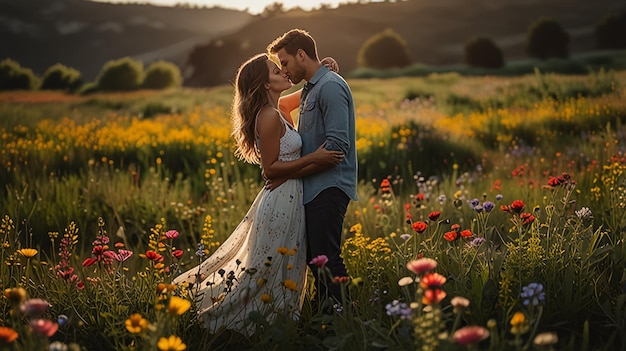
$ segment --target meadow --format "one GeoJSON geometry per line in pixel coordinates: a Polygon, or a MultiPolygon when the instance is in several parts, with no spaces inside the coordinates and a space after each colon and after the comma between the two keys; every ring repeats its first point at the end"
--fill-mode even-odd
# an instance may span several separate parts
{"type": "Polygon", "coordinates": [[[2,245],[0,275],[4,298],[0,300],[0,348],[8,350],[491,350],[617,350],[626,348],[626,190],[625,119],[626,115],[626,71],[598,70],[581,75],[532,74],[516,77],[464,77],[454,73],[434,74],[423,77],[349,80],[357,107],[357,144],[359,159],[359,201],[350,204],[345,221],[343,255],[352,280],[336,282],[352,297],[352,304],[329,306],[333,313],[322,313],[306,299],[299,321],[282,314],[270,323],[262,314],[251,315],[258,331],[249,339],[226,329],[210,335],[200,327],[186,287],[169,284],[174,276],[209,256],[238,224],[262,185],[258,167],[242,163],[233,157],[229,115],[232,87],[79,96],[50,92],[0,92],[0,238],[2,245]]]}

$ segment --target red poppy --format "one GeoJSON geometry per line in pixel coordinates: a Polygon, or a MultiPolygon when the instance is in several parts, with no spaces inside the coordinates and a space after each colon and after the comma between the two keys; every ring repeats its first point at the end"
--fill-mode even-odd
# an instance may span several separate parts
{"type": "Polygon", "coordinates": [[[418,233],[422,233],[426,230],[428,226],[425,222],[421,221],[417,221],[412,224],[412,228],[418,233]]]}
{"type": "Polygon", "coordinates": [[[389,180],[388,179],[384,179],[381,181],[380,188],[383,192],[389,192],[391,189],[391,184],[389,180]]]}
{"type": "Polygon", "coordinates": [[[523,221],[523,224],[529,224],[535,221],[535,216],[530,213],[522,213],[521,215],[520,213],[520,217],[523,221]]]}
{"type": "Polygon", "coordinates": [[[525,206],[524,202],[521,200],[514,200],[512,204],[510,206],[510,210],[515,213],[521,213],[525,206]]]}
{"type": "Polygon", "coordinates": [[[428,216],[428,218],[432,221],[436,221],[440,217],[441,213],[440,211],[432,211],[428,216]]]}
{"type": "Polygon", "coordinates": [[[418,201],[423,201],[424,199],[424,194],[420,193],[416,195],[415,198],[418,201]]]}
{"type": "Polygon", "coordinates": [[[336,284],[340,284],[348,282],[351,279],[347,276],[336,276],[333,278],[333,282],[336,284]]]}
{"type": "Polygon", "coordinates": [[[461,231],[460,235],[462,236],[460,237],[472,237],[473,235],[473,233],[468,229],[464,229],[466,230],[461,231]]]}
{"type": "Polygon", "coordinates": [[[460,227],[460,225],[458,224],[453,224],[451,227],[451,229],[455,231],[459,231],[460,227]]]}
{"type": "Polygon", "coordinates": [[[458,233],[455,231],[450,231],[444,234],[444,239],[451,242],[456,240],[458,237],[458,233]]]}
{"type": "Polygon", "coordinates": [[[157,261],[159,262],[163,260],[163,256],[151,250],[148,250],[146,253],[146,258],[149,260],[153,261],[157,261]]]}
{"type": "Polygon", "coordinates": [[[183,250],[177,249],[172,252],[172,256],[177,259],[180,259],[183,255],[183,250]]]}

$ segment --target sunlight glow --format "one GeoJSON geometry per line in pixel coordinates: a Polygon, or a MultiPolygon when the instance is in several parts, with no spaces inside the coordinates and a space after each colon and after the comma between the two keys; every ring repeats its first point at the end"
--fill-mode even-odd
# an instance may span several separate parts
{"type": "Polygon", "coordinates": [[[282,3],[285,9],[290,9],[295,7],[299,7],[305,10],[309,10],[318,8],[322,5],[327,5],[331,7],[336,7],[340,4],[354,3],[360,0],[283,0],[279,1],[275,0],[93,0],[91,1],[118,3],[148,3],[159,6],[173,6],[177,4],[185,4],[210,7],[217,6],[224,8],[247,11],[253,14],[259,14],[269,5],[275,3],[282,3]]]}

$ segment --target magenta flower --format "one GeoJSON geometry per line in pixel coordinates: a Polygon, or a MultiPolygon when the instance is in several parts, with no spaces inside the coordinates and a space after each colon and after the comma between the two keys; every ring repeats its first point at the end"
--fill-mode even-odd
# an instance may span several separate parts
{"type": "Polygon", "coordinates": [[[489,337],[489,332],[486,328],[479,326],[466,326],[461,328],[454,332],[453,337],[454,341],[460,344],[465,346],[477,343],[489,337]]]}
{"type": "Polygon", "coordinates": [[[174,239],[178,237],[179,236],[179,232],[176,230],[170,230],[166,232],[165,235],[168,239],[174,239]]]}
{"type": "Polygon", "coordinates": [[[119,249],[114,258],[118,261],[121,262],[125,261],[133,255],[133,252],[129,250],[123,249],[119,249]]]}
{"type": "Polygon", "coordinates": [[[309,263],[309,264],[317,266],[319,268],[321,268],[325,266],[328,261],[328,257],[325,255],[319,255],[311,260],[309,263]]]}

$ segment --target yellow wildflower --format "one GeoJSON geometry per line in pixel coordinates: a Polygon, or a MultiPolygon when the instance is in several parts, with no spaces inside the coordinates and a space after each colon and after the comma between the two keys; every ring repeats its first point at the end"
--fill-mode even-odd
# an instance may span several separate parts
{"type": "Polygon", "coordinates": [[[131,333],[136,334],[137,334],[148,328],[149,324],[148,320],[142,317],[142,315],[138,313],[133,313],[125,322],[126,329],[131,333]]]}
{"type": "Polygon", "coordinates": [[[176,296],[172,296],[170,299],[168,307],[168,313],[172,315],[181,315],[187,311],[191,306],[191,301],[176,296]]]}
{"type": "Polygon", "coordinates": [[[297,284],[296,282],[289,279],[286,279],[284,283],[284,286],[288,289],[292,291],[297,291],[297,284]]]}
{"type": "Polygon", "coordinates": [[[511,327],[511,333],[514,334],[519,335],[523,334],[527,332],[529,328],[525,315],[523,312],[517,311],[513,316],[510,321],[511,327]]]}
{"type": "Polygon", "coordinates": [[[289,249],[285,247],[279,247],[278,249],[277,247],[277,252],[283,255],[287,254],[289,251],[289,249]]]}
{"type": "Polygon", "coordinates": [[[160,338],[157,344],[158,349],[162,351],[181,351],[186,350],[186,346],[178,336],[172,335],[167,338],[163,337],[160,338]]]}
{"type": "Polygon", "coordinates": [[[269,294],[265,293],[266,294],[262,294],[262,296],[260,298],[262,302],[267,303],[271,302],[272,300],[271,296],[269,294]]]}
{"type": "Polygon", "coordinates": [[[25,248],[17,251],[19,253],[25,257],[27,258],[31,258],[35,256],[38,252],[38,250],[31,248],[25,248]]]}

